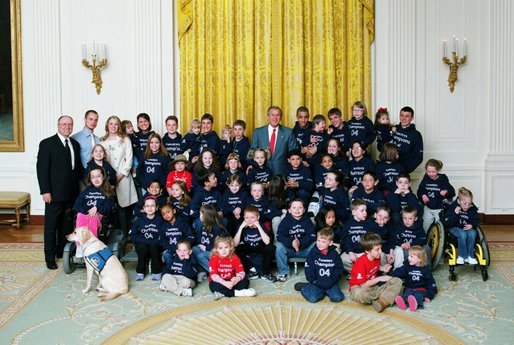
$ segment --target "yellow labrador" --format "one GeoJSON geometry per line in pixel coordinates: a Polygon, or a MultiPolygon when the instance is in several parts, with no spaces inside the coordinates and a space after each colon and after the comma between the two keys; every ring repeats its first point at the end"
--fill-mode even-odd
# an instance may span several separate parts
{"type": "Polygon", "coordinates": [[[86,263],[87,279],[87,283],[86,288],[81,292],[86,293],[90,291],[91,287],[93,272],[97,273],[99,281],[97,289],[100,293],[98,295],[102,301],[110,300],[128,292],[128,277],[121,263],[117,257],[113,255],[107,246],[96,237],[93,234],[87,227],[79,227],[74,230],[74,232],[66,236],[69,241],[80,242],[82,246],[84,254],[84,258],[86,263]]]}

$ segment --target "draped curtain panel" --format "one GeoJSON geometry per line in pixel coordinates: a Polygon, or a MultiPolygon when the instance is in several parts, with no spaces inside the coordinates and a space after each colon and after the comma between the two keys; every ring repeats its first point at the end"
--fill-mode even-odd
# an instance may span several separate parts
{"type": "Polygon", "coordinates": [[[181,127],[184,132],[193,118],[199,118],[205,113],[211,113],[215,119],[215,127],[218,131],[226,124],[232,124],[235,119],[243,119],[247,124],[247,135],[256,127],[267,123],[266,110],[271,105],[279,105],[284,111],[283,124],[293,126],[295,119],[296,109],[305,104],[312,114],[326,114],[331,107],[339,107],[348,118],[351,104],[358,100],[364,101],[371,109],[370,45],[373,41],[374,19],[374,0],[305,0],[301,1],[255,0],[177,0],[180,61],[180,81],[181,127]]]}

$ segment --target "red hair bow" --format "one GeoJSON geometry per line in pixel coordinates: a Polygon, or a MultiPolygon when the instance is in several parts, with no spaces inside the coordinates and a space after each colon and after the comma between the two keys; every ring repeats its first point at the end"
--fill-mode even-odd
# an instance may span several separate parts
{"type": "Polygon", "coordinates": [[[387,112],[388,109],[386,108],[380,107],[378,110],[378,112],[387,112]]]}

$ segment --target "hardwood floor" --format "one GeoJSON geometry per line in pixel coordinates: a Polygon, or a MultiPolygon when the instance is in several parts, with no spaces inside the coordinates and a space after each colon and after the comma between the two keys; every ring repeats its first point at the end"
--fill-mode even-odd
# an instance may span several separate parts
{"type": "MultiPolygon", "coordinates": [[[[34,243],[43,242],[43,225],[29,225],[23,224],[19,230],[9,225],[0,225],[0,243],[34,243]]],[[[482,225],[482,228],[485,232],[488,241],[500,242],[504,241],[509,242],[514,242],[514,225],[482,225]]]]}

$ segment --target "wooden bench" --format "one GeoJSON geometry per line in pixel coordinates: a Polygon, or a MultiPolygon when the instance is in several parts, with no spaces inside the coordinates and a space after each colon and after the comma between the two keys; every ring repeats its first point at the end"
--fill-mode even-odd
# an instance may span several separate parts
{"type": "Polygon", "coordinates": [[[15,213],[16,219],[12,220],[0,220],[0,224],[11,224],[19,230],[20,227],[21,215],[20,209],[25,207],[25,219],[29,224],[30,220],[30,208],[31,198],[30,194],[25,192],[5,191],[0,191],[0,209],[14,209],[15,213]]]}

